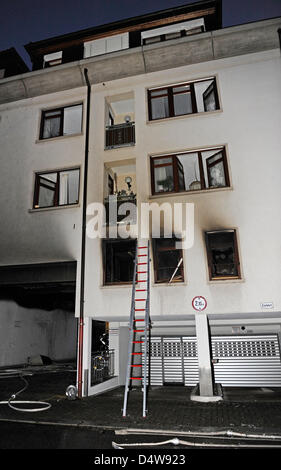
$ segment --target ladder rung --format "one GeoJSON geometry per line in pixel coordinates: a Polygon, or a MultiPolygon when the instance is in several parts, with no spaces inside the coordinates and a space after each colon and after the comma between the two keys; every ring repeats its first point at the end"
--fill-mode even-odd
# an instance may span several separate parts
{"type": "Polygon", "coordinates": [[[147,257],[147,254],[140,254],[142,255],[138,255],[138,257],[147,257]]]}
{"type": "Polygon", "coordinates": [[[147,265],[147,263],[143,262],[145,263],[137,263],[137,265],[147,265]]]}
{"type": "Polygon", "coordinates": [[[133,344],[137,344],[144,343],[143,341],[133,341],[133,344]]]}
{"type": "Polygon", "coordinates": [[[135,332],[144,332],[146,330],[142,329],[140,330],[132,330],[135,332]]]}
{"type": "Polygon", "coordinates": [[[131,367],[142,367],[142,365],[131,365],[131,367]]]}
{"type": "Polygon", "coordinates": [[[146,301],[146,299],[135,299],[135,301],[146,301]]]}
{"type": "Polygon", "coordinates": [[[136,292],[145,292],[148,290],[146,289],[136,289],[136,292]]]}
{"type": "Polygon", "coordinates": [[[138,249],[144,249],[149,247],[146,246],[142,246],[138,247],[138,249]]]}
{"type": "Polygon", "coordinates": [[[147,273],[147,271],[137,271],[137,274],[143,274],[147,273]]]}
{"type": "Polygon", "coordinates": [[[134,355],[141,355],[144,353],[140,352],[134,352],[130,354],[134,355]]]}
{"type": "Polygon", "coordinates": [[[141,380],[144,378],[140,377],[131,377],[130,380],[141,380]]]}

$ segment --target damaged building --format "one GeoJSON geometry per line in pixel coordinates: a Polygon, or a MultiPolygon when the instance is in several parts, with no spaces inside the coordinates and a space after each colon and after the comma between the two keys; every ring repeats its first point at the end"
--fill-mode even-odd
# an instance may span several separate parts
{"type": "MultiPolygon", "coordinates": [[[[142,242],[138,237],[139,212],[142,203],[194,204],[194,244],[189,250],[178,246],[179,235],[152,237],[150,228],[148,261],[142,264],[149,270],[150,318],[148,383],[153,386],[178,385],[193,387],[199,384],[198,398],[217,399],[215,383],[225,387],[281,387],[280,336],[281,332],[280,257],[281,224],[279,215],[280,201],[280,48],[278,32],[281,24],[280,17],[222,29],[220,0],[204,0],[199,2],[31,43],[25,46],[32,62],[32,71],[15,67],[17,58],[11,50],[0,56],[0,110],[2,223],[0,233],[0,276],[1,368],[25,364],[31,356],[44,355],[53,360],[77,364],[76,386],[79,397],[95,395],[126,384],[130,330],[129,322],[133,287],[141,288],[143,269],[135,276],[135,259],[142,242]],[[128,202],[136,207],[135,232],[128,238],[110,237],[110,226],[126,227],[126,211],[112,221],[108,209],[112,197],[120,205],[128,202]],[[87,236],[92,203],[104,204],[106,214],[104,238],[87,236]],[[205,302],[201,312],[195,301],[198,297],[205,302]]],[[[141,381],[145,364],[142,353],[145,348],[144,329],[135,329],[136,377],[141,381]]]]}

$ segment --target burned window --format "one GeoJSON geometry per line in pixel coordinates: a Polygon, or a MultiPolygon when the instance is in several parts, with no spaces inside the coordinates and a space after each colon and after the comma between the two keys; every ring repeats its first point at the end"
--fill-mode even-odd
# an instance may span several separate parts
{"type": "Polygon", "coordinates": [[[125,240],[103,240],[103,255],[104,277],[104,285],[133,283],[134,265],[136,246],[136,240],[125,240]]]}
{"type": "Polygon", "coordinates": [[[41,122],[40,139],[47,139],[56,137],[61,136],[71,135],[81,133],[82,129],[82,104],[77,104],[79,105],[75,105],[62,108],[58,108],[42,112],[41,122]]]}
{"type": "Polygon", "coordinates": [[[148,90],[148,98],[149,120],[155,120],[197,113],[214,111],[220,109],[216,83],[216,79],[214,77],[204,80],[199,80],[195,82],[189,82],[171,86],[152,89],[148,90]]]}
{"type": "Polygon", "coordinates": [[[34,209],[77,204],[79,199],[79,186],[80,172],[79,167],[75,169],[57,171],[53,172],[37,173],[35,176],[35,184],[33,208],[34,209]]]}
{"type": "Polygon", "coordinates": [[[151,174],[152,194],[172,192],[190,191],[226,187],[230,186],[226,155],[224,147],[192,152],[188,152],[175,155],[160,156],[151,158],[151,174]]]}
{"type": "Polygon", "coordinates": [[[176,241],[180,241],[173,238],[161,238],[157,239],[153,239],[154,267],[154,274],[156,283],[169,283],[184,282],[183,254],[181,249],[176,248],[176,241]]]}
{"type": "Polygon", "coordinates": [[[237,244],[236,231],[234,230],[226,230],[222,231],[206,232],[206,243],[208,262],[210,280],[214,280],[234,278],[241,278],[239,257],[237,244]]]}

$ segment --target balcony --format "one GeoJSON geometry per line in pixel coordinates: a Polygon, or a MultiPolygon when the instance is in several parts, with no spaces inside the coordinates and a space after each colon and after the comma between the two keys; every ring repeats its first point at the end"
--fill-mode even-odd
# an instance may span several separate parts
{"type": "Polygon", "coordinates": [[[109,149],[127,146],[131,146],[135,145],[135,122],[125,122],[127,123],[118,124],[114,125],[106,126],[106,140],[105,149],[109,149]]]}
{"type": "Polygon", "coordinates": [[[108,350],[104,351],[97,351],[92,353],[91,358],[91,386],[96,385],[107,380],[108,380],[114,376],[114,350],[108,350]]]}
{"type": "Polygon", "coordinates": [[[126,221],[132,223],[136,223],[137,214],[136,213],[136,204],[137,206],[136,194],[132,192],[128,192],[124,190],[121,190],[105,198],[106,220],[106,225],[112,225],[122,222],[126,217],[126,221]],[[122,206],[125,214],[119,214],[122,206]],[[109,208],[110,204],[112,208],[110,213],[109,208]],[[128,207],[127,204],[133,205],[128,207]]]}

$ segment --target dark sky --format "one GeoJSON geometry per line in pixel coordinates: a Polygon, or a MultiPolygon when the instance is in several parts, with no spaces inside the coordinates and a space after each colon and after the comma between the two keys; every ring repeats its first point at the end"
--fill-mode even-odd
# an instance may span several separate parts
{"type": "MultiPolygon", "coordinates": [[[[14,46],[26,62],[30,66],[29,58],[23,46],[28,43],[98,25],[103,24],[168,8],[194,3],[195,0],[43,0],[4,0],[1,5],[0,22],[0,51],[14,46]]],[[[223,27],[281,16],[281,0],[222,0],[223,10],[223,27]]]]}

